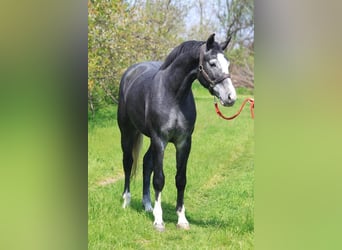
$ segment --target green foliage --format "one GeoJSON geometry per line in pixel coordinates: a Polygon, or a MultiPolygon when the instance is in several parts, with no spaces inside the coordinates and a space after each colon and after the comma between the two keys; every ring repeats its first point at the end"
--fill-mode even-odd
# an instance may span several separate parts
{"type": "MultiPolygon", "coordinates": [[[[120,133],[116,123],[116,107],[98,112],[102,115],[89,123],[88,141],[89,145],[88,156],[88,219],[89,249],[253,249],[254,233],[254,194],[253,190],[254,182],[254,123],[251,119],[248,109],[244,110],[238,118],[230,122],[220,119],[215,113],[210,94],[204,88],[193,86],[198,114],[191,152],[188,164],[188,175],[185,196],[185,204],[187,211],[187,215],[191,228],[189,232],[176,229],[177,216],[175,211],[176,191],[174,180],[175,172],[175,149],[170,143],[165,151],[164,166],[166,181],[162,196],[162,202],[166,231],[162,233],[155,232],[152,225],[153,219],[152,213],[144,213],[141,203],[142,183],[142,157],[150,143],[145,137],[139,164],[138,174],[131,186],[132,198],[131,208],[123,209],[121,196],[123,189],[122,155],[120,145],[120,133]]],[[[228,115],[235,113],[241,103],[246,96],[242,95],[233,108],[222,108],[222,112],[228,115]]]]}
{"type": "Polygon", "coordinates": [[[247,63],[250,64],[254,64],[254,57],[247,48],[243,47],[238,47],[240,48],[233,49],[228,52],[228,57],[232,65],[233,64],[236,66],[244,66],[246,62],[247,63]]]}
{"type": "Polygon", "coordinates": [[[132,6],[120,0],[108,1],[95,0],[88,3],[88,94],[89,106],[93,112],[99,108],[116,101],[118,93],[118,87],[120,79],[126,68],[135,63],[148,60],[159,60],[163,59],[170,49],[180,42],[178,35],[184,26],[181,20],[185,13],[184,9],[180,9],[180,6],[174,4],[169,1],[158,0],[150,1],[138,1],[132,6]]]}

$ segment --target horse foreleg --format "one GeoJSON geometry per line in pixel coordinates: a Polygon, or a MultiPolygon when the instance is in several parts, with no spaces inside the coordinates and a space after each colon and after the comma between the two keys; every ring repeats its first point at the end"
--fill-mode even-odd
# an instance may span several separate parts
{"type": "Polygon", "coordinates": [[[165,230],[165,226],[163,220],[162,214],[161,199],[161,193],[165,183],[165,177],[163,171],[163,160],[165,147],[166,143],[158,139],[151,141],[151,145],[153,164],[154,169],[153,180],[153,184],[155,192],[155,205],[153,211],[154,218],[154,222],[153,224],[156,230],[160,231],[164,231],[165,230]]]}
{"type": "Polygon", "coordinates": [[[190,136],[187,140],[182,142],[177,145],[176,146],[176,155],[177,167],[177,171],[175,179],[177,190],[177,202],[176,209],[178,217],[177,227],[183,229],[190,229],[189,223],[185,216],[184,197],[184,192],[186,184],[186,171],[187,163],[191,147],[191,138],[190,136]]]}
{"type": "Polygon", "coordinates": [[[163,216],[161,204],[161,192],[156,192],[156,196],[155,205],[153,211],[154,218],[154,222],[153,224],[156,230],[161,231],[161,232],[165,230],[165,225],[163,221],[163,216]]]}

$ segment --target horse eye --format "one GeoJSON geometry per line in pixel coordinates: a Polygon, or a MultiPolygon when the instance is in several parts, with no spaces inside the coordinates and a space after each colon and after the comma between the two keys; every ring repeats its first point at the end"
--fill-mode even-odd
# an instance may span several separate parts
{"type": "Polygon", "coordinates": [[[216,67],[216,63],[214,62],[209,62],[209,65],[212,67],[216,67]]]}

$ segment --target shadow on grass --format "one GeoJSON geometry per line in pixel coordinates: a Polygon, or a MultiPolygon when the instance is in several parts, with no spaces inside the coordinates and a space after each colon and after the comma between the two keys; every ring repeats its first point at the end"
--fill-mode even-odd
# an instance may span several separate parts
{"type": "MultiPolygon", "coordinates": [[[[171,204],[162,202],[163,216],[164,222],[167,223],[177,223],[177,216],[175,206],[176,205],[172,206],[171,204]]],[[[134,199],[136,200],[132,200],[130,205],[131,207],[131,209],[133,209],[139,213],[145,213],[148,218],[153,222],[154,218],[153,213],[151,212],[147,212],[145,211],[141,200],[134,199]]]]}
{"type": "Polygon", "coordinates": [[[220,218],[215,217],[207,218],[203,219],[195,218],[192,216],[187,216],[190,223],[190,224],[198,226],[204,228],[216,228],[214,229],[226,228],[235,233],[239,234],[252,233],[254,230],[254,225],[253,221],[246,220],[244,221],[239,218],[240,219],[223,220],[220,218]]]}
{"type": "MultiPolygon", "coordinates": [[[[254,223],[252,218],[248,218],[244,220],[242,217],[237,218],[233,218],[230,220],[222,220],[222,218],[215,217],[215,215],[209,218],[197,217],[188,213],[186,215],[191,227],[192,224],[198,227],[215,229],[226,228],[239,234],[250,233],[254,231],[254,223]]],[[[162,202],[163,216],[164,222],[168,224],[177,224],[178,217],[177,216],[175,207],[176,206],[166,202],[162,202]]],[[[150,220],[153,224],[154,217],[152,212],[145,212],[141,201],[136,199],[131,201],[131,205],[130,205],[132,209],[139,213],[145,213],[150,220]]]]}

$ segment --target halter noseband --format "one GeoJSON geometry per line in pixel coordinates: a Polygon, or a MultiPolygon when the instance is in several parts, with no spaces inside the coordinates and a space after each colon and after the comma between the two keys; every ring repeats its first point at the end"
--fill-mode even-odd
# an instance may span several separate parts
{"type": "Polygon", "coordinates": [[[206,81],[209,82],[210,87],[213,88],[217,83],[221,82],[226,79],[231,77],[230,74],[224,74],[219,78],[214,80],[210,78],[208,74],[205,70],[203,64],[203,62],[204,52],[206,48],[206,44],[203,44],[200,49],[199,64],[198,71],[199,75],[200,73],[206,81]]]}

